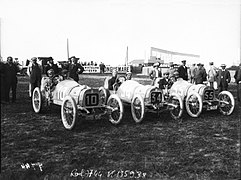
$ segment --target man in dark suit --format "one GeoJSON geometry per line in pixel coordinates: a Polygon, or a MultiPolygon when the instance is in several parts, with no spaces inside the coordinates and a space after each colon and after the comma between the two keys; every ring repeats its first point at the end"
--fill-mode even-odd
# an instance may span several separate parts
{"type": "Polygon", "coordinates": [[[178,67],[178,69],[179,77],[182,78],[182,79],[187,81],[188,79],[188,74],[186,64],[186,60],[182,60],[181,63],[182,61],[182,65],[178,67]]]}
{"type": "Polygon", "coordinates": [[[205,71],[204,71],[201,63],[197,64],[198,67],[195,73],[194,80],[195,80],[195,84],[203,84],[203,83],[206,79],[206,75],[205,71]]]}
{"type": "Polygon", "coordinates": [[[40,88],[42,76],[41,71],[41,69],[37,62],[37,58],[36,57],[32,57],[34,58],[31,58],[31,64],[29,64],[27,72],[30,78],[29,94],[31,98],[32,97],[33,89],[34,91],[35,87],[39,87],[40,88]]]}
{"type": "Polygon", "coordinates": [[[73,56],[69,59],[71,59],[71,64],[69,66],[69,77],[70,77],[76,81],[77,83],[79,80],[79,74],[83,73],[84,69],[79,63],[77,63],[79,58],[77,58],[74,56],[73,56]]]}
{"type": "Polygon", "coordinates": [[[108,79],[108,89],[111,90],[117,90],[117,89],[120,85],[121,83],[118,78],[118,73],[117,69],[113,69],[112,72],[112,77],[108,79]],[[114,86],[115,84],[115,88],[114,86]]]}
{"type": "Polygon", "coordinates": [[[228,89],[228,83],[230,83],[231,79],[230,73],[226,68],[226,66],[227,65],[223,64],[221,66],[222,69],[219,70],[217,78],[218,88],[218,90],[219,94],[220,92],[228,89]]]}
{"type": "Polygon", "coordinates": [[[164,77],[162,78],[160,78],[159,82],[158,82],[160,90],[161,89],[169,88],[168,89],[170,88],[172,84],[170,80],[169,79],[169,72],[165,72],[164,75],[164,77]]]}
{"type": "Polygon", "coordinates": [[[5,90],[5,65],[1,60],[0,62],[0,75],[1,81],[0,79],[1,85],[1,92],[0,90],[1,96],[1,104],[3,102],[4,103],[6,99],[6,97],[5,93],[6,95],[5,90]]]}
{"type": "Polygon", "coordinates": [[[9,100],[10,88],[12,91],[12,102],[15,102],[16,100],[16,96],[17,80],[17,72],[19,72],[20,71],[18,66],[14,63],[13,64],[13,59],[10,55],[7,59],[7,63],[5,65],[5,80],[6,90],[5,88],[6,97],[5,97],[7,102],[9,102],[9,100]]]}
{"type": "Polygon", "coordinates": [[[58,64],[55,64],[52,57],[50,57],[47,65],[45,71],[46,71],[46,75],[48,76],[48,72],[47,74],[48,70],[53,69],[54,70],[54,74],[57,75],[59,73],[59,69],[57,65],[58,64]]]}
{"type": "Polygon", "coordinates": [[[158,78],[162,77],[162,74],[159,68],[160,64],[158,62],[153,64],[153,68],[149,74],[151,80],[152,79],[153,80],[152,83],[153,86],[157,77],[158,78]]]}
{"type": "Polygon", "coordinates": [[[235,77],[235,81],[237,84],[237,96],[239,104],[240,106],[241,104],[241,63],[240,63],[238,68],[235,72],[234,79],[235,77]]]}

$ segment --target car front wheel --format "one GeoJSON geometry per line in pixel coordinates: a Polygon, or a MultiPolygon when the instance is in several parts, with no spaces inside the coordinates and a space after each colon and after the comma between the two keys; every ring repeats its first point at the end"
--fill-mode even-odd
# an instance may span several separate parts
{"type": "Polygon", "coordinates": [[[70,96],[66,96],[63,101],[61,108],[61,117],[63,124],[66,129],[70,130],[74,128],[77,117],[77,106],[75,100],[70,96]]]}

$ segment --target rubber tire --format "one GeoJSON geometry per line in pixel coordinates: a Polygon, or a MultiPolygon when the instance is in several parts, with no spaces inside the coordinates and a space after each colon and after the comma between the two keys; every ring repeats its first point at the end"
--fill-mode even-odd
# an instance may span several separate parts
{"type": "Polygon", "coordinates": [[[41,92],[39,87],[36,87],[33,92],[32,95],[32,106],[35,113],[41,113],[43,105],[43,100],[41,92]],[[39,105],[37,108],[35,105],[35,101],[37,100],[39,101],[39,105]],[[36,99],[34,98],[36,94],[37,96],[38,94],[38,99],[36,99]]]}
{"type": "Polygon", "coordinates": [[[202,99],[200,95],[196,92],[191,92],[191,93],[187,95],[185,102],[187,112],[191,117],[195,117],[195,118],[199,117],[200,113],[201,115],[203,104],[202,99]],[[195,114],[191,112],[188,102],[190,97],[194,95],[195,96],[196,96],[198,101],[200,105],[197,113],[195,114]]]}
{"type": "Polygon", "coordinates": [[[134,95],[134,96],[131,103],[131,110],[132,116],[135,122],[137,123],[141,123],[144,117],[145,113],[145,106],[143,98],[138,94],[136,95],[134,95]],[[139,99],[141,107],[140,107],[141,109],[141,113],[140,113],[141,115],[139,119],[137,116],[136,117],[134,102],[137,100],[135,99],[139,99]]]}
{"type": "Polygon", "coordinates": [[[172,110],[170,110],[170,113],[173,119],[177,120],[177,119],[181,118],[181,115],[182,117],[184,106],[183,108],[184,105],[182,100],[180,96],[181,95],[175,94],[173,94],[171,95],[169,100],[171,100],[171,98],[174,98],[178,100],[180,106],[180,110],[178,114],[178,116],[174,115],[172,112],[172,110]]]}
{"type": "Polygon", "coordinates": [[[66,96],[63,101],[61,107],[61,116],[62,122],[65,128],[69,130],[73,129],[76,123],[77,115],[77,106],[75,100],[70,96],[66,96]],[[71,124],[68,124],[66,116],[65,111],[64,112],[65,105],[67,101],[70,101],[71,105],[73,109],[73,115],[71,124]]]}
{"type": "MultiPolygon", "coordinates": [[[[106,105],[107,103],[108,97],[109,99],[110,94],[109,90],[104,88],[105,87],[100,87],[99,90],[100,95],[102,92],[104,94],[105,98],[102,103],[102,104],[106,105]]],[[[100,96],[100,98],[101,98],[101,97],[100,96]]]]}
{"type": "Polygon", "coordinates": [[[107,106],[113,107],[111,105],[112,98],[113,99],[115,99],[118,104],[119,116],[117,120],[115,120],[112,116],[112,112],[114,111],[110,112],[109,116],[109,120],[112,124],[116,125],[120,123],[122,119],[124,111],[123,104],[120,99],[116,94],[111,94],[113,95],[110,95],[109,99],[108,97],[107,106]]]}
{"type": "Polygon", "coordinates": [[[233,96],[230,92],[226,91],[223,91],[219,93],[218,96],[219,102],[220,100],[220,96],[225,94],[225,95],[229,96],[229,99],[230,97],[232,107],[231,108],[228,112],[223,111],[220,105],[220,101],[219,104],[219,109],[220,113],[222,113],[224,115],[231,115],[234,109],[235,105],[235,101],[233,96]]]}

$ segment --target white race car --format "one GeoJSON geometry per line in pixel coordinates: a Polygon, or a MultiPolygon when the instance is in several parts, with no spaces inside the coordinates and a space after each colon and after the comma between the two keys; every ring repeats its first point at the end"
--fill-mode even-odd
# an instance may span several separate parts
{"type": "Polygon", "coordinates": [[[219,109],[222,114],[225,115],[229,115],[233,112],[235,104],[234,98],[232,94],[231,93],[227,91],[223,91],[219,93],[217,97],[216,97],[215,93],[215,89],[209,86],[202,84],[195,85],[188,82],[180,78],[172,85],[172,86],[170,90],[169,91],[170,94],[174,93],[180,95],[183,101],[185,101],[186,110],[191,117],[198,117],[202,111],[203,109],[208,110],[214,110],[219,109]]]}
{"type": "Polygon", "coordinates": [[[85,85],[81,85],[73,80],[68,80],[68,79],[59,82],[53,89],[47,89],[43,87],[40,88],[36,87],[33,92],[32,99],[32,106],[35,113],[40,113],[43,108],[52,104],[59,105],[61,106],[61,116],[63,124],[66,129],[72,129],[76,123],[81,123],[85,119],[99,119],[107,113],[111,116],[119,113],[119,109],[113,106],[106,106],[102,100],[101,95],[98,89],[91,88],[85,85]]]}
{"type": "MultiPolygon", "coordinates": [[[[117,104],[121,111],[121,116],[123,113],[123,104],[131,104],[131,110],[132,116],[136,123],[140,123],[143,119],[145,114],[147,111],[159,113],[163,111],[168,110],[173,118],[177,119],[181,117],[183,112],[183,102],[181,98],[178,94],[172,93],[170,96],[160,89],[154,86],[148,85],[142,85],[136,81],[132,80],[123,81],[117,90],[112,91],[108,90],[108,79],[106,79],[104,87],[99,88],[103,95],[103,100],[107,102],[107,106],[111,106],[112,103],[117,104]]],[[[113,123],[117,124],[121,122],[122,117],[118,117],[120,118],[113,119],[113,123]]]]}

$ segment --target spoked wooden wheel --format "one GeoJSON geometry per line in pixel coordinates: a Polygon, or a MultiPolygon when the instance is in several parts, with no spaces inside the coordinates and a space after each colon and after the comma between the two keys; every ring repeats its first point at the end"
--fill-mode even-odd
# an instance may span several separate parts
{"type": "Polygon", "coordinates": [[[75,100],[70,96],[66,96],[64,99],[64,100],[61,107],[61,116],[63,124],[66,129],[71,130],[75,125],[75,124],[77,117],[77,106],[75,100]]]}
{"type": "Polygon", "coordinates": [[[110,109],[109,116],[109,120],[111,123],[116,125],[120,123],[122,119],[123,115],[123,110],[124,112],[123,105],[120,99],[116,94],[112,94],[108,99],[107,103],[107,107],[108,105],[110,109]]]}
{"type": "Polygon", "coordinates": [[[171,94],[169,101],[169,108],[168,108],[170,111],[170,113],[173,119],[177,120],[178,119],[182,116],[183,110],[183,102],[180,96],[178,94],[174,95],[176,94],[172,95],[171,94]]]}
{"type": "Polygon", "coordinates": [[[203,104],[202,101],[201,96],[196,92],[192,92],[187,96],[186,100],[185,105],[186,103],[186,109],[188,114],[192,117],[198,117],[202,111],[203,104]]]}
{"type": "Polygon", "coordinates": [[[109,90],[105,89],[104,87],[100,87],[99,89],[100,99],[101,104],[106,104],[108,99],[110,95],[110,94],[109,90]]]}
{"type": "Polygon", "coordinates": [[[229,115],[233,112],[235,104],[234,98],[232,94],[230,92],[226,91],[221,91],[223,92],[220,92],[218,96],[219,102],[219,111],[224,115],[229,115]]]}
{"type": "Polygon", "coordinates": [[[43,102],[41,92],[39,87],[36,87],[33,92],[32,97],[32,106],[35,113],[40,113],[42,109],[42,106],[43,102]]]}
{"type": "Polygon", "coordinates": [[[139,95],[135,95],[133,99],[132,98],[131,109],[132,116],[134,120],[136,123],[140,123],[143,119],[145,114],[145,107],[143,98],[139,95]]]}

